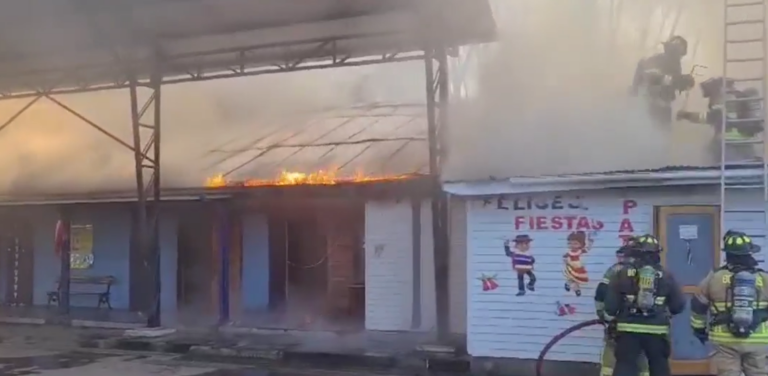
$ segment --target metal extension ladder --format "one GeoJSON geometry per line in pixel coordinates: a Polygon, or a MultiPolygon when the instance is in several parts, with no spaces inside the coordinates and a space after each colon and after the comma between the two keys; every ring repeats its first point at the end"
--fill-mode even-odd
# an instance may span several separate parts
{"type": "MultiPolygon", "coordinates": [[[[768,71],[766,52],[766,24],[767,0],[724,0],[724,23],[723,76],[731,79],[737,89],[750,88],[759,88],[759,97],[732,99],[726,99],[722,110],[720,150],[721,155],[720,168],[720,227],[722,232],[727,231],[725,224],[726,215],[747,214],[751,216],[762,215],[763,221],[762,234],[748,234],[760,240],[761,246],[768,233],[768,181],[768,166],[766,160],[765,126],[766,110],[768,106],[766,91],[766,75],[768,71]],[[758,162],[748,163],[763,172],[758,179],[725,175],[728,171],[735,171],[730,167],[747,164],[743,161],[729,161],[726,155],[735,147],[759,150],[762,156],[758,162]],[[726,108],[736,102],[742,102],[747,100],[759,100],[762,104],[762,114],[760,118],[750,119],[728,119],[726,108]],[[726,126],[755,121],[762,120],[763,132],[751,139],[729,139],[726,126]],[[733,207],[733,195],[745,194],[745,189],[753,190],[762,189],[763,203],[750,211],[733,207]]],[[[722,95],[727,91],[726,80],[723,80],[722,95]]],[[[748,229],[737,229],[748,232],[755,232],[748,229]]],[[[728,175],[738,175],[732,172],[728,175]]]]}

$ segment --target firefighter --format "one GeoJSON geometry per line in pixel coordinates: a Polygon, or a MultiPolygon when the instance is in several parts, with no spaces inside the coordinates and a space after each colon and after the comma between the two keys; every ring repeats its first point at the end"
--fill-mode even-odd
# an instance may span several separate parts
{"type": "Polygon", "coordinates": [[[673,120],[672,104],[676,98],[678,93],[690,90],[695,84],[692,74],[682,74],[681,60],[687,53],[688,43],[682,36],[672,36],[668,41],[663,43],[663,52],[638,61],[630,93],[634,96],[642,94],[648,102],[649,114],[654,121],[669,128],[673,120]]]}
{"type": "Polygon", "coordinates": [[[679,110],[675,118],[679,120],[684,120],[695,123],[708,124],[713,126],[717,135],[721,137],[722,119],[722,112],[725,107],[727,120],[737,120],[727,125],[725,137],[730,140],[740,140],[751,139],[763,131],[763,107],[759,92],[756,88],[749,88],[741,90],[736,88],[733,80],[722,77],[715,77],[702,82],[700,86],[704,98],[708,99],[708,112],[702,113],[679,110]]]}
{"type": "MultiPolygon", "coordinates": [[[[615,347],[616,323],[615,318],[606,315],[604,309],[604,300],[609,281],[615,273],[628,264],[629,258],[625,256],[629,251],[634,241],[634,238],[629,238],[626,243],[616,251],[616,263],[605,271],[602,281],[598,284],[595,297],[595,307],[597,316],[603,323],[605,327],[604,342],[601,358],[601,367],[600,376],[612,376],[615,364],[615,359],[614,355],[615,347]]],[[[638,367],[640,371],[640,376],[649,376],[648,367],[646,358],[642,355],[638,360],[638,367]]]]}
{"type": "Polygon", "coordinates": [[[768,346],[768,301],[762,301],[768,294],[768,273],[758,268],[758,263],[752,255],[760,251],[760,247],[754,244],[746,234],[736,231],[728,231],[723,240],[726,265],[710,273],[700,284],[697,292],[691,302],[691,325],[696,336],[703,344],[708,340],[712,342],[715,352],[713,359],[719,376],[739,376],[742,372],[747,376],[768,376],[767,364],[768,346]],[[710,313],[709,332],[706,321],[710,313]]]}
{"type": "Polygon", "coordinates": [[[614,376],[632,376],[638,374],[637,359],[642,353],[646,356],[651,376],[670,376],[669,364],[670,346],[668,335],[671,316],[681,313],[685,306],[685,300],[680,287],[669,272],[660,265],[662,249],[657,239],[651,235],[643,235],[636,239],[628,256],[632,258],[631,264],[622,267],[609,281],[605,299],[605,313],[616,318],[616,331],[614,376]]]}

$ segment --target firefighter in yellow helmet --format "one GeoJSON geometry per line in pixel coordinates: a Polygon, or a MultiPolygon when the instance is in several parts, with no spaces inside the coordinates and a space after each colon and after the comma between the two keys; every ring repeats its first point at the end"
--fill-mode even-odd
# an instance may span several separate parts
{"type": "MultiPolygon", "coordinates": [[[[625,244],[616,251],[616,263],[607,269],[597,287],[595,298],[595,304],[596,314],[605,327],[604,342],[601,358],[601,367],[600,376],[612,376],[616,361],[614,356],[616,331],[616,322],[615,318],[605,314],[604,307],[604,301],[610,279],[620,270],[625,266],[630,264],[631,260],[627,255],[630,253],[635,241],[635,237],[627,239],[625,244]]],[[[642,355],[638,360],[638,367],[640,372],[640,376],[649,376],[647,360],[642,355]]]]}
{"type": "Polygon", "coordinates": [[[651,376],[670,376],[669,358],[671,349],[668,337],[671,316],[681,313],[685,307],[685,300],[680,287],[669,272],[662,267],[660,255],[662,250],[657,239],[651,235],[644,235],[637,238],[628,256],[632,259],[631,263],[619,270],[609,282],[605,300],[605,313],[616,318],[616,335],[614,376],[632,376],[638,374],[637,360],[643,353],[647,359],[651,376]]]}
{"type": "Polygon", "coordinates": [[[761,250],[745,233],[730,230],[723,238],[726,265],[710,273],[700,284],[697,292],[691,302],[691,325],[696,336],[703,343],[708,340],[712,342],[715,352],[713,359],[719,376],[739,376],[742,372],[747,376],[763,376],[768,375],[766,356],[768,355],[768,301],[763,301],[768,295],[768,273],[758,268],[758,264],[753,255],[761,250]],[[710,322],[706,322],[709,312],[710,322]]]}

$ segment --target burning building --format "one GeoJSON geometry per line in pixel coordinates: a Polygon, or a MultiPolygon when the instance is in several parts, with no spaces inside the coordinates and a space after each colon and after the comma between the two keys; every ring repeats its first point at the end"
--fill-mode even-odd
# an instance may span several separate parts
{"type": "MultiPolygon", "coordinates": [[[[427,175],[428,160],[423,105],[372,105],[300,115],[302,121],[289,124],[276,123],[208,137],[194,150],[168,147],[160,218],[161,298],[163,325],[206,325],[219,321],[226,310],[233,326],[320,329],[427,330],[432,328],[436,317],[431,225],[427,200],[435,188],[427,175]]],[[[41,316],[29,307],[49,306],[44,317],[55,311],[59,263],[54,248],[54,229],[61,210],[71,218],[72,286],[71,304],[75,312],[90,312],[85,316],[108,320],[143,323],[148,285],[141,258],[135,250],[131,187],[116,178],[117,189],[62,192],[51,191],[42,196],[16,193],[6,198],[1,217],[20,225],[8,226],[3,238],[7,244],[21,244],[0,257],[4,303],[15,307],[12,315],[41,316]]]]}
{"type": "MultiPolygon", "coordinates": [[[[235,219],[230,223],[236,239],[232,252],[230,277],[233,321],[235,325],[335,329],[356,325],[374,329],[397,330],[411,329],[410,322],[403,328],[402,317],[390,317],[406,313],[409,322],[413,308],[413,288],[421,289],[420,276],[430,264],[413,263],[413,236],[432,239],[427,231],[412,232],[414,218],[429,219],[421,202],[430,194],[431,185],[425,177],[427,165],[425,129],[422,106],[364,106],[309,121],[306,127],[290,135],[280,134],[251,147],[230,145],[220,153],[220,173],[206,180],[210,190],[235,192],[235,219]]],[[[434,312],[434,300],[431,307],[418,312],[434,312]]],[[[428,253],[432,248],[414,251],[428,253]]]]}

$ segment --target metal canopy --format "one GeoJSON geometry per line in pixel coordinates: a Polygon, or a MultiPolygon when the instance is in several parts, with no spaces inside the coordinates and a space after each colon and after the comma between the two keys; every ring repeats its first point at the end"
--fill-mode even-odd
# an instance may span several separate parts
{"type": "MultiPolygon", "coordinates": [[[[30,101],[0,126],[2,132],[33,104],[44,97],[133,152],[137,195],[136,218],[136,245],[144,261],[143,276],[153,288],[145,304],[149,326],[160,326],[160,288],[161,128],[161,87],[165,84],[293,71],[422,59],[425,64],[426,111],[429,177],[436,187],[445,150],[443,144],[449,99],[447,54],[456,46],[491,41],[495,34],[495,25],[487,0],[7,0],[0,3],[0,99],[32,97],[30,101]],[[51,95],[127,87],[130,97],[132,143],[122,140],[56,99],[51,95]],[[142,86],[151,92],[146,100],[140,100],[138,91],[142,86]]],[[[448,267],[447,198],[435,189],[431,202],[437,312],[448,312],[448,267]]],[[[69,315],[70,256],[68,247],[61,247],[60,258],[60,314],[69,315]]],[[[228,282],[221,282],[220,318],[223,324],[229,320],[228,282]]],[[[447,315],[438,315],[438,335],[444,339],[449,332],[447,315]]],[[[228,281],[228,253],[221,250],[221,281],[228,281]]],[[[217,214],[221,229],[227,228],[226,206],[217,206],[217,214]]],[[[66,229],[72,215],[63,204],[60,208],[60,221],[66,229]]]]}
{"type": "Polygon", "coordinates": [[[1,2],[0,7],[0,93],[6,98],[39,95],[40,91],[52,94],[128,87],[129,76],[134,76],[142,84],[147,84],[153,72],[161,71],[163,84],[307,69],[421,59],[428,44],[439,44],[446,47],[490,41],[496,31],[488,1],[472,0],[107,0],[25,0],[1,2]]]}

